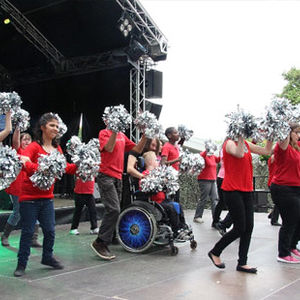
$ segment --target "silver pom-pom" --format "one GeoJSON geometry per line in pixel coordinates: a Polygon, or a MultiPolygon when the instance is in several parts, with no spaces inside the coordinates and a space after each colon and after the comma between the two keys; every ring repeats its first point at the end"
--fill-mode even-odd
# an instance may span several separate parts
{"type": "Polygon", "coordinates": [[[225,115],[226,119],[226,123],[228,124],[227,132],[227,136],[231,139],[236,140],[240,136],[246,139],[251,137],[255,134],[258,129],[258,126],[257,121],[254,116],[249,113],[245,112],[242,110],[230,113],[225,115]]]}
{"type": "Polygon", "coordinates": [[[141,191],[147,193],[156,193],[162,191],[166,192],[167,195],[171,195],[176,193],[176,190],[177,192],[179,188],[178,177],[178,171],[176,171],[173,167],[164,165],[156,168],[150,171],[149,175],[148,175],[142,179],[141,180],[141,191]]]}
{"type": "Polygon", "coordinates": [[[66,160],[63,154],[56,150],[51,152],[51,154],[47,155],[41,154],[38,160],[38,169],[30,178],[34,186],[35,186],[42,190],[49,190],[54,183],[56,179],[61,179],[61,178],[65,172],[66,164],[66,160]]]}
{"type": "Polygon", "coordinates": [[[0,190],[2,190],[10,186],[11,183],[15,180],[22,168],[22,164],[19,159],[16,151],[10,147],[6,146],[0,146],[0,190]]]}
{"type": "Polygon", "coordinates": [[[59,116],[58,114],[54,114],[55,117],[58,121],[58,129],[59,131],[57,135],[57,138],[61,138],[67,131],[68,130],[66,125],[59,116]]]}
{"type": "Polygon", "coordinates": [[[98,175],[100,163],[100,150],[99,140],[94,138],[90,140],[87,144],[81,142],[79,138],[74,135],[67,144],[67,151],[71,156],[71,161],[77,165],[77,174],[83,182],[95,180],[93,179],[98,175]]]}
{"type": "Polygon", "coordinates": [[[278,99],[276,98],[271,101],[270,105],[266,109],[266,114],[264,118],[265,119],[261,119],[259,127],[260,131],[264,137],[268,140],[272,141],[283,140],[290,134],[290,129],[289,122],[294,119],[295,109],[289,101],[285,99],[278,99]]]}
{"type": "Polygon", "coordinates": [[[205,139],[204,145],[205,143],[205,149],[207,153],[207,155],[213,155],[214,153],[217,149],[217,145],[210,139],[206,140],[205,139]]]}
{"type": "Polygon", "coordinates": [[[134,122],[138,129],[143,133],[144,133],[147,138],[152,139],[158,137],[162,134],[162,127],[159,123],[155,115],[154,114],[149,112],[150,111],[146,111],[144,112],[139,114],[137,118],[136,118],[134,122]]]}
{"type": "Polygon", "coordinates": [[[19,95],[15,92],[10,93],[2,92],[4,93],[0,93],[0,114],[5,114],[9,111],[15,111],[19,109],[22,103],[22,101],[19,95]]]}
{"type": "Polygon", "coordinates": [[[23,132],[26,131],[30,126],[30,117],[29,112],[28,112],[25,110],[20,108],[12,112],[12,124],[14,128],[18,127],[22,133],[23,132]]]}
{"type": "Polygon", "coordinates": [[[186,140],[187,141],[192,137],[194,132],[192,132],[194,131],[189,129],[184,125],[179,125],[178,127],[178,131],[180,138],[182,138],[186,140]]]}
{"type": "Polygon", "coordinates": [[[122,104],[118,106],[114,106],[106,107],[103,114],[103,120],[107,126],[108,129],[114,132],[125,132],[129,127],[132,121],[132,117],[131,116],[122,104]]]}
{"type": "Polygon", "coordinates": [[[197,175],[204,169],[205,165],[205,161],[203,157],[198,153],[197,154],[193,153],[191,153],[187,150],[180,152],[181,161],[180,164],[180,170],[182,173],[186,173],[190,174],[197,175]]]}

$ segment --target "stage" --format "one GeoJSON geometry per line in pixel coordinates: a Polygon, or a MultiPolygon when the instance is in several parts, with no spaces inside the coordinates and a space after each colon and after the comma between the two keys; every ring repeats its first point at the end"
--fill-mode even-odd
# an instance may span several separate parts
{"type": "MultiPolygon", "coordinates": [[[[118,244],[110,247],[113,253],[118,257],[112,261],[105,261],[96,256],[89,245],[95,237],[89,234],[89,222],[81,223],[79,228],[80,236],[69,236],[70,224],[56,226],[55,256],[65,264],[65,270],[53,270],[40,264],[41,256],[41,249],[33,249],[25,276],[21,278],[13,278],[13,272],[16,266],[16,258],[19,236],[19,231],[15,231],[10,238],[11,248],[0,247],[0,294],[2,300],[11,299],[117,299],[121,300],[130,299],[173,299],[275,299],[300,299],[300,265],[289,265],[276,262],[278,227],[271,226],[266,213],[255,213],[255,226],[249,254],[249,264],[258,268],[258,275],[246,274],[235,271],[237,252],[237,242],[233,243],[223,252],[222,258],[226,264],[226,270],[219,270],[214,267],[207,256],[207,252],[220,237],[218,232],[210,227],[211,223],[210,210],[205,210],[204,224],[192,224],[198,245],[195,251],[190,250],[189,243],[178,244],[179,252],[177,256],[170,256],[167,248],[153,248],[145,254],[133,254],[126,252],[118,244]]],[[[193,215],[193,211],[186,211],[187,220],[191,222],[193,215]]]]}

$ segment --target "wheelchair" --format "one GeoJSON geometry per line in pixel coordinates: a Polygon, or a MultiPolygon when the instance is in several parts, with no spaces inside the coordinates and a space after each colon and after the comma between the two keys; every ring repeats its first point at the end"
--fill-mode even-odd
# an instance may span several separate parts
{"type": "MultiPolygon", "coordinates": [[[[130,185],[133,190],[131,194],[132,196],[131,204],[122,210],[119,216],[116,227],[116,236],[121,246],[127,251],[133,253],[143,253],[153,245],[165,246],[169,245],[171,255],[177,255],[179,251],[178,247],[174,245],[174,233],[171,229],[167,214],[164,208],[159,204],[150,200],[148,196],[141,192],[135,190],[134,186],[131,182],[130,185]]],[[[186,224],[186,241],[190,241],[190,249],[196,249],[197,245],[191,228],[186,224]]]]}

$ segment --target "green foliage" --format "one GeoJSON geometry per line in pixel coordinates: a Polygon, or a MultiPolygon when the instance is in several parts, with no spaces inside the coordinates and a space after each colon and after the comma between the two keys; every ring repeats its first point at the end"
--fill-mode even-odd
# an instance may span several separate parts
{"type": "Polygon", "coordinates": [[[286,86],[284,86],[283,91],[281,94],[277,95],[279,97],[288,99],[292,104],[296,105],[296,104],[300,103],[300,70],[299,70],[295,68],[291,68],[288,72],[282,74],[282,75],[287,82],[288,82],[286,86]]]}

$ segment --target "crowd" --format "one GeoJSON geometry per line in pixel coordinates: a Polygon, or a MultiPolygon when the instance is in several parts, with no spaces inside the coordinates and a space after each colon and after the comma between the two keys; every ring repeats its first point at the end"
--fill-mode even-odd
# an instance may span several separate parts
{"type": "MultiPolygon", "coordinates": [[[[206,165],[198,175],[198,181],[201,192],[193,220],[197,227],[204,222],[202,216],[206,203],[210,201],[213,227],[219,230],[222,236],[207,254],[216,267],[224,269],[225,265],[220,256],[229,244],[239,239],[237,271],[249,273],[257,273],[257,268],[248,265],[248,254],[254,222],[253,195],[253,178],[252,153],[260,155],[272,155],[269,162],[274,166],[270,172],[269,186],[275,207],[272,217],[272,224],[278,225],[278,211],[283,221],[279,231],[277,261],[287,263],[300,263],[300,253],[296,247],[300,237],[300,124],[290,123],[289,133],[285,138],[277,142],[267,141],[263,147],[248,141],[243,135],[229,136],[224,140],[219,155],[215,155],[215,149],[210,142],[206,144],[205,150],[200,153],[206,165]],[[228,213],[224,220],[220,220],[221,211],[227,207],[228,213]],[[220,167],[217,175],[218,163],[220,167]]],[[[120,130],[113,129],[106,119],[107,127],[99,132],[99,138],[101,161],[98,174],[88,180],[83,180],[78,175],[78,163],[66,163],[63,167],[65,173],[77,176],[74,192],[75,208],[70,233],[77,236],[81,212],[84,206],[88,207],[91,222],[90,233],[98,236],[91,244],[91,247],[98,256],[106,260],[113,260],[116,256],[110,251],[109,246],[115,239],[115,228],[121,210],[130,204],[129,175],[137,179],[136,188],[140,189],[145,178],[160,165],[171,166],[178,171],[182,160],[180,149],[186,138],[180,135],[175,127],[166,128],[165,135],[168,141],[163,144],[157,137],[151,138],[144,133],[137,144],[132,141],[120,130]],[[95,180],[99,186],[104,207],[104,213],[100,227],[98,229],[95,201],[93,195],[95,180]],[[144,163],[143,169],[136,168],[142,156],[144,163]]],[[[42,264],[61,270],[64,266],[53,255],[53,248],[55,240],[55,215],[53,201],[54,179],[46,190],[31,180],[41,166],[40,156],[49,156],[56,151],[62,154],[59,139],[60,121],[57,115],[52,113],[45,113],[40,118],[34,131],[34,142],[26,132],[21,134],[18,126],[14,130],[12,147],[17,151],[23,167],[17,178],[5,191],[10,195],[13,205],[13,212],[8,220],[1,238],[2,245],[7,247],[10,233],[20,220],[21,234],[18,255],[18,262],[14,275],[18,277],[24,275],[30,253],[30,247],[42,247],[42,264]],[[38,244],[37,235],[40,226],[43,233],[43,245],[38,244]]],[[[170,195],[161,190],[151,194],[151,200],[161,204],[165,209],[169,217],[174,236],[179,241],[184,240],[186,225],[180,202],[180,188],[170,195]]],[[[0,134],[1,141],[12,131],[11,113],[7,111],[5,128],[0,134]]]]}

